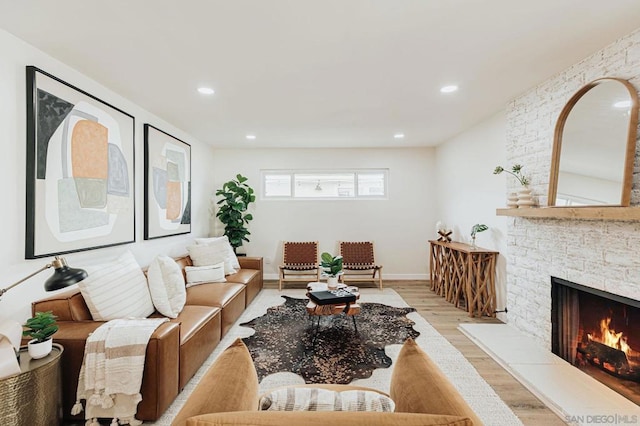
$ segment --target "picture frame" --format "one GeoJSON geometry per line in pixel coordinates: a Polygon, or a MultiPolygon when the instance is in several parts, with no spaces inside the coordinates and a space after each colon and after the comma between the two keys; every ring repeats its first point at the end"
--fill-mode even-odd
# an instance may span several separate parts
{"type": "Polygon", "coordinates": [[[191,145],[150,124],[144,123],[144,170],[145,180],[144,189],[145,193],[144,198],[144,239],[147,240],[191,233],[191,145]]]}
{"type": "Polygon", "coordinates": [[[33,259],[130,243],[135,242],[135,172],[134,168],[135,118],[124,111],[34,66],[26,66],[27,109],[26,124],[26,206],[25,259],[33,259]]]}

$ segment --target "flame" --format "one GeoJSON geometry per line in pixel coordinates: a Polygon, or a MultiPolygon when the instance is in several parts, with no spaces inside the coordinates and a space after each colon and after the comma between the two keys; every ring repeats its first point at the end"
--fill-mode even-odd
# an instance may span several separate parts
{"type": "Polygon", "coordinates": [[[625,353],[628,357],[630,354],[630,348],[627,342],[627,338],[623,336],[623,332],[616,333],[615,330],[610,328],[611,318],[608,317],[601,320],[600,323],[600,337],[596,338],[591,334],[587,334],[589,340],[597,341],[608,346],[619,350],[625,353]]]}

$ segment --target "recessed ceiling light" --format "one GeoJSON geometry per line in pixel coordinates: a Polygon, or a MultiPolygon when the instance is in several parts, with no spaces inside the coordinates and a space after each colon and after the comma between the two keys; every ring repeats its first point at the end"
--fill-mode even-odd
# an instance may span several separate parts
{"type": "Polygon", "coordinates": [[[631,101],[629,100],[622,100],[624,101],[619,101],[613,104],[614,107],[617,108],[629,108],[631,105],[631,101]]]}
{"type": "Polygon", "coordinates": [[[402,139],[406,136],[402,133],[397,133],[392,136],[396,139],[402,139]]]}
{"type": "Polygon", "coordinates": [[[441,88],[440,91],[443,93],[450,93],[454,92],[458,90],[458,86],[454,85],[449,85],[441,88]]]}
{"type": "Polygon", "coordinates": [[[197,89],[199,93],[206,95],[212,95],[215,93],[214,89],[207,87],[201,87],[197,89]]]}
{"type": "Polygon", "coordinates": [[[247,134],[246,137],[246,139],[250,140],[254,140],[256,139],[256,135],[251,134],[247,134]]]}

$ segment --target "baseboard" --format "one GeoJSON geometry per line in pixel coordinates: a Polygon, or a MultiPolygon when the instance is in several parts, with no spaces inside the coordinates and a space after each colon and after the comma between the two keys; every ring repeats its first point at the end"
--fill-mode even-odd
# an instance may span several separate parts
{"type": "MultiPolygon", "coordinates": [[[[429,280],[429,274],[383,274],[383,281],[386,280],[429,280]]],[[[264,273],[264,280],[278,280],[280,276],[276,273],[264,273]]]]}

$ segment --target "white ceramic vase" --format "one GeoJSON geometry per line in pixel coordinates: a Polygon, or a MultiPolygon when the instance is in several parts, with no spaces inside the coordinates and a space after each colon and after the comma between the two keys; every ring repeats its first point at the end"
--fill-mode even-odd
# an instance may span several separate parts
{"type": "Polygon", "coordinates": [[[535,206],[535,201],[534,201],[531,193],[531,189],[524,185],[518,192],[517,197],[517,204],[518,208],[529,208],[535,206]]]}
{"type": "Polygon", "coordinates": [[[507,207],[510,208],[518,208],[518,194],[515,192],[513,192],[509,194],[507,198],[507,207]]]}
{"type": "Polygon", "coordinates": [[[52,350],[52,345],[53,339],[49,338],[43,342],[38,342],[34,339],[28,342],[28,353],[32,359],[38,359],[46,357],[52,350]]]}
{"type": "Polygon", "coordinates": [[[328,277],[327,280],[327,287],[330,289],[336,289],[338,284],[338,277],[328,277]]]}

